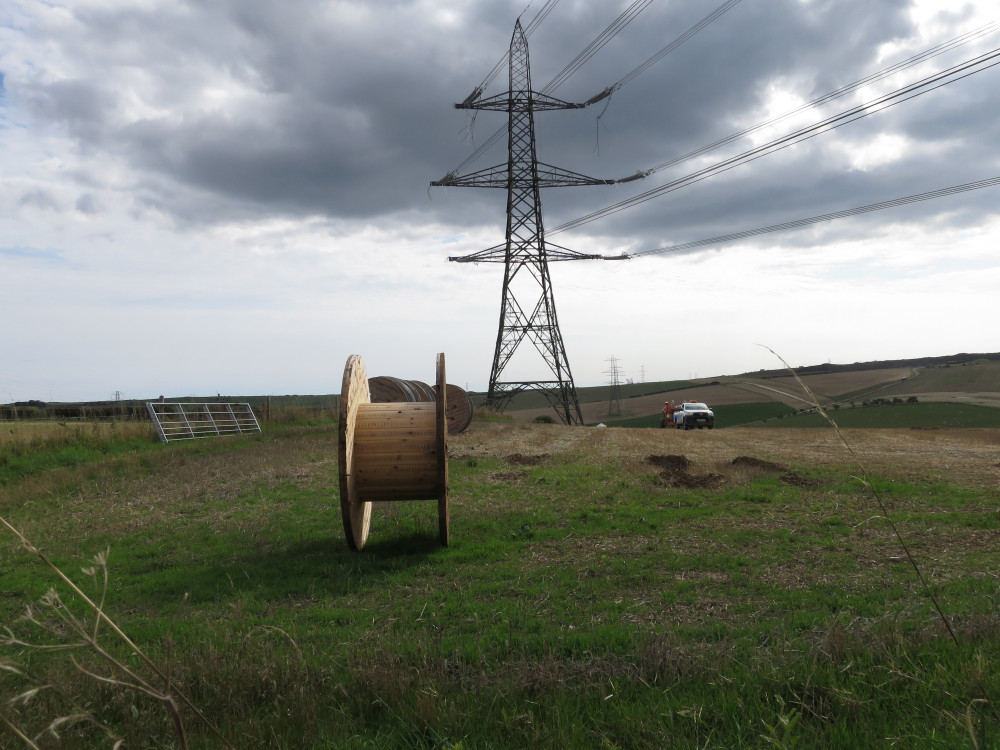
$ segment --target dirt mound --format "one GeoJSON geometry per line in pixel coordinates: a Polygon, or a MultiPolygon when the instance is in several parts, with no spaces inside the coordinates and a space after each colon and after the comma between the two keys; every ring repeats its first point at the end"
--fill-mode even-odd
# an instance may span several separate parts
{"type": "Polygon", "coordinates": [[[779,481],[791,486],[806,488],[811,487],[817,487],[824,484],[823,480],[812,478],[803,477],[791,472],[779,476],[779,481]]]}
{"type": "Polygon", "coordinates": [[[506,461],[512,465],[523,466],[537,466],[541,464],[550,457],[546,454],[534,456],[517,453],[506,457],[506,461]]]}
{"type": "Polygon", "coordinates": [[[717,487],[721,485],[725,482],[725,477],[717,473],[712,473],[696,475],[685,472],[679,472],[668,476],[666,472],[660,475],[667,483],[677,487],[688,488],[705,488],[709,489],[717,487]]]}
{"type": "Polygon", "coordinates": [[[733,466],[759,469],[764,471],[777,472],[789,472],[789,467],[782,464],[770,461],[749,456],[739,456],[731,461],[733,466]]]}
{"type": "Polygon", "coordinates": [[[668,485],[683,488],[712,488],[720,486],[725,480],[724,476],[716,473],[700,474],[694,474],[690,472],[691,462],[685,455],[649,455],[645,461],[660,469],[659,477],[668,485]]]}
{"type": "Polygon", "coordinates": [[[646,462],[651,464],[659,468],[669,471],[685,471],[690,468],[691,462],[687,457],[682,455],[651,455],[646,458],[646,462]]]}
{"type": "Polygon", "coordinates": [[[803,477],[795,473],[786,465],[749,456],[739,456],[731,461],[733,466],[751,468],[769,472],[782,473],[778,480],[788,485],[805,488],[819,486],[823,484],[822,480],[803,477]]]}

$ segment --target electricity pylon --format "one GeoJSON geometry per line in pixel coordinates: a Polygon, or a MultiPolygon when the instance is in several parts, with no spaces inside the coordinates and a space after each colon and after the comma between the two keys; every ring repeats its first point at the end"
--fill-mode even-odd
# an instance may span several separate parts
{"type": "Polygon", "coordinates": [[[466,256],[448,258],[452,261],[505,263],[500,320],[489,384],[488,405],[502,412],[516,394],[528,390],[540,390],[564,424],[583,424],[580,406],[559,326],[548,266],[549,261],[608,259],[604,256],[584,254],[544,241],[540,188],[615,184],[615,180],[595,179],[537,161],[534,125],[534,112],[583,108],[608,96],[609,89],[584,103],[569,103],[532,90],[527,41],[518,19],[510,43],[508,92],[481,99],[481,88],[455,107],[461,109],[504,111],[508,113],[508,162],[461,176],[451,173],[431,186],[507,188],[506,243],[466,256]],[[546,379],[513,381],[502,376],[514,353],[526,338],[532,343],[549,370],[546,379]]]}
{"type": "Polygon", "coordinates": [[[620,371],[617,358],[613,356],[608,360],[610,363],[610,369],[606,372],[611,378],[609,384],[610,385],[608,411],[608,416],[621,416],[621,394],[620,371]]]}

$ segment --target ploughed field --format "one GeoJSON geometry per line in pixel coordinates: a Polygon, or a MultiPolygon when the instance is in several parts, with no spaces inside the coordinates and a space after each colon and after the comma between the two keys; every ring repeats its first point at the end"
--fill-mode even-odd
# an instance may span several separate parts
{"type": "MultiPolygon", "coordinates": [[[[922,404],[931,403],[957,406],[959,427],[999,426],[998,413],[976,415],[976,410],[968,411],[967,406],[1000,407],[1000,361],[978,360],[973,362],[927,366],[880,368],[827,373],[757,377],[751,374],[675,382],[626,384],[621,386],[619,402],[611,404],[609,387],[578,388],[578,394],[585,424],[604,422],[626,426],[657,426],[664,402],[701,401],[717,409],[717,418],[722,416],[722,426],[751,423],[804,409],[812,411],[817,400],[828,410],[839,409],[841,415],[868,407],[869,400],[906,401],[912,397],[922,404]],[[733,422],[725,416],[726,412],[743,421],[733,422]]],[[[515,397],[511,404],[511,415],[520,422],[553,414],[540,394],[528,392],[515,397]]],[[[857,418],[862,426],[883,427],[912,426],[921,422],[879,408],[879,416],[870,414],[857,418]]]]}
{"type": "MultiPolygon", "coordinates": [[[[450,441],[451,547],[438,547],[435,502],[377,504],[368,546],[356,554],[345,545],[337,494],[336,433],[326,428],[282,428],[258,436],[173,445],[109,439],[105,453],[3,475],[1,514],[69,575],[96,589],[80,570],[95,553],[110,547],[105,611],[156,661],[206,718],[181,705],[185,736],[192,747],[224,747],[209,723],[235,747],[490,747],[881,747],[942,748],[988,746],[1000,731],[995,709],[1000,691],[1000,430],[864,430],[736,428],[687,432],[479,422],[450,441]],[[922,584],[891,525],[895,524],[927,584],[922,584]]],[[[22,672],[3,671],[4,717],[34,738],[55,718],[78,711],[93,718],[64,727],[61,747],[109,747],[118,736],[134,747],[177,745],[177,729],[160,702],[126,687],[100,682],[78,670],[65,651],[36,652],[23,643],[55,643],[69,636],[65,623],[48,632],[16,617],[54,585],[73,613],[85,614],[51,572],[8,535],[0,550],[3,615],[22,643],[7,643],[0,654],[22,672]],[[53,685],[23,704],[5,701],[35,684],[53,685]]],[[[122,663],[142,668],[102,625],[99,638],[122,663]]],[[[74,658],[89,671],[107,677],[115,667],[81,650],[74,658]]],[[[36,619],[49,623],[60,615],[36,606],[36,619]]]]}

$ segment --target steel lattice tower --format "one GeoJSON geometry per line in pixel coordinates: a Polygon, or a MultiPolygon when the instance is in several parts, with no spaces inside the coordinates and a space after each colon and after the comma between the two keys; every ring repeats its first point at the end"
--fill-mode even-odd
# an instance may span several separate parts
{"type": "Polygon", "coordinates": [[[581,410],[559,326],[548,266],[549,261],[603,259],[602,255],[585,255],[545,241],[540,194],[541,187],[614,184],[614,180],[595,179],[537,161],[533,113],[541,111],[584,108],[607,95],[603,94],[583,104],[565,102],[532,90],[527,42],[519,20],[516,22],[509,51],[509,91],[483,99],[479,89],[455,108],[502,111],[508,112],[508,162],[458,177],[453,173],[430,185],[497,188],[507,188],[506,242],[467,256],[448,258],[458,262],[504,262],[504,275],[499,326],[489,384],[488,405],[502,412],[516,393],[535,389],[543,394],[565,424],[583,424],[581,410]],[[503,374],[515,352],[527,338],[541,356],[549,371],[546,379],[518,381],[504,379],[503,374]]]}
{"type": "Polygon", "coordinates": [[[619,362],[616,357],[612,356],[609,361],[610,363],[610,368],[606,373],[611,377],[610,384],[608,410],[608,416],[621,416],[621,390],[619,362]]]}

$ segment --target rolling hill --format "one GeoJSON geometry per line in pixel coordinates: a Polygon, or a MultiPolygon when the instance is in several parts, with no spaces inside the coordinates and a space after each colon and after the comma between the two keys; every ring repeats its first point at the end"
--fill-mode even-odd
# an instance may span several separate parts
{"type": "MultiPolygon", "coordinates": [[[[856,363],[852,365],[825,365],[801,368],[795,377],[787,371],[765,371],[687,381],[625,385],[621,387],[620,413],[609,414],[610,387],[580,388],[578,392],[585,422],[627,426],[658,426],[659,415],[665,401],[699,400],[715,408],[720,427],[782,417],[814,407],[813,395],[825,408],[837,410],[878,407],[916,399],[919,403],[952,404],[997,408],[996,421],[1000,425],[1000,354],[960,355],[948,358],[925,358],[887,363],[856,363]]],[[[508,414],[518,421],[529,421],[551,413],[537,393],[514,398],[508,414]]],[[[989,410],[985,421],[990,421],[994,414],[989,410]]]]}

